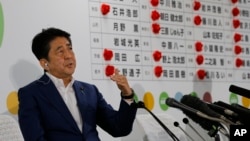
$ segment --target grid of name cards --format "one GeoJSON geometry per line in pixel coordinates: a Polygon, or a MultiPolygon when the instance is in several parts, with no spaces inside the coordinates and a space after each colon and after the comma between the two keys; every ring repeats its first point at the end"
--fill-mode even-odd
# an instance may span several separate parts
{"type": "Polygon", "coordinates": [[[116,67],[131,80],[148,81],[192,81],[197,80],[201,81],[212,80],[216,82],[250,82],[250,50],[249,46],[250,20],[250,0],[152,0],[89,0],[89,16],[91,55],[92,79],[97,80],[108,79],[108,76],[112,75],[116,67]]]}

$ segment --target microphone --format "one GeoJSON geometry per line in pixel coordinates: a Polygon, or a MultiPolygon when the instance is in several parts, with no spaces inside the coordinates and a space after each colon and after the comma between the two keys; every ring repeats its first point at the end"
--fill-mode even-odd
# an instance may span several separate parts
{"type": "MultiPolygon", "coordinates": [[[[217,133],[219,130],[223,132],[227,132],[224,129],[219,122],[222,120],[217,118],[211,117],[197,110],[179,102],[172,98],[168,98],[167,100],[166,98],[166,104],[172,107],[178,108],[182,110],[184,114],[185,114],[189,117],[195,122],[199,124],[202,128],[210,132],[208,134],[212,137],[214,137],[217,133]]],[[[228,133],[224,133],[226,134],[228,133]]]]}
{"type": "Polygon", "coordinates": [[[184,95],[181,100],[181,104],[182,103],[191,107],[193,107],[198,110],[202,112],[203,112],[209,116],[220,119],[222,120],[220,122],[225,124],[229,130],[230,127],[230,124],[233,124],[234,126],[235,123],[231,121],[224,116],[216,112],[209,108],[209,106],[204,102],[197,97],[190,95],[184,95]]]}
{"type": "Polygon", "coordinates": [[[234,85],[230,85],[229,90],[231,92],[242,96],[248,98],[250,98],[250,90],[244,88],[234,85]]]}
{"type": "Polygon", "coordinates": [[[189,122],[188,118],[183,118],[183,123],[188,125],[203,141],[207,141],[200,135],[202,134],[199,134],[199,133],[189,122]]]}
{"type": "Polygon", "coordinates": [[[229,91],[236,94],[243,96],[243,97],[250,98],[250,90],[248,90],[244,88],[234,85],[230,85],[229,87],[229,91]]]}
{"type": "Polygon", "coordinates": [[[170,136],[174,141],[179,141],[179,139],[175,136],[173,132],[172,132],[164,125],[162,121],[161,122],[159,118],[157,118],[157,117],[154,113],[149,110],[142,101],[138,101],[137,103],[137,107],[139,108],[143,108],[151,114],[154,118],[162,127],[170,136]]]}
{"type": "Polygon", "coordinates": [[[232,103],[231,105],[237,109],[241,111],[242,115],[241,119],[242,119],[245,124],[250,125],[249,119],[250,115],[250,110],[249,109],[242,106],[236,103],[232,103]]]}
{"type": "Polygon", "coordinates": [[[238,119],[241,123],[245,125],[249,125],[250,127],[250,122],[248,117],[250,117],[250,111],[249,113],[248,109],[238,108],[240,107],[235,105],[237,104],[233,104],[231,105],[221,101],[214,102],[215,105],[219,105],[220,106],[225,107],[233,111],[238,114],[238,119]]]}
{"type": "Polygon", "coordinates": [[[181,104],[182,103],[186,105],[192,107],[196,107],[194,108],[205,113],[210,116],[218,118],[220,118],[220,115],[212,110],[203,102],[197,97],[190,95],[184,95],[181,100],[181,104]]]}
{"type": "Polygon", "coordinates": [[[239,124],[237,125],[241,124],[239,120],[239,116],[238,113],[237,113],[230,109],[226,108],[222,106],[217,105],[212,103],[207,103],[208,107],[215,111],[224,116],[228,119],[236,124],[239,124]]]}
{"type": "Polygon", "coordinates": [[[187,111],[192,113],[193,114],[200,114],[202,118],[204,116],[205,118],[206,115],[202,113],[197,110],[187,106],[179,102],[174,99],[169,97],[170,98],[165,99],[167,100],[165,101],[168,106],[178,108],[184,111],[187,111]]]}
{"type": "Polygon", "coordinates": [[[250,109],[247,108],[240,105],[236,103],[232,103],[231,105],[240,109],[241,109],[247,113],[250,112],[250,109]]]}
{"type": "Polygon", "coordinates": [[[180,130],[182,130],[184,134],[188,137],[193,141],[195,141],[184,129],[180,126],[178,125],[180,124],[176,121],[175,123],[174,121],[174,126],[177,127],[179,127],[180,130]]]}
{"type": "Polygon", "coordinates": [[[238,117],[238,114],[233,111],[229,109],[227,109],[221,106],[210,103],[207,103],[208,106],[212,109],[219,112],[220,113],[222,113],[235,118],[238,117]]]}

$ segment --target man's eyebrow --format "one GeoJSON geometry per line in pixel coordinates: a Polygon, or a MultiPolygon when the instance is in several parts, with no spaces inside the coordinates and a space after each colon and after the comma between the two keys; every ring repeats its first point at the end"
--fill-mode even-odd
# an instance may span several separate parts
{"type": "Polygon", "coordinates": [[[72,44],[70,42],[65,45],[69,46],[72,46],[72,44]]]}
{"type": "Polygon", "coordinates": [[[63,46],[58,46],[56,49],[56,51],[60,50],[62,47],[63,46]]]}

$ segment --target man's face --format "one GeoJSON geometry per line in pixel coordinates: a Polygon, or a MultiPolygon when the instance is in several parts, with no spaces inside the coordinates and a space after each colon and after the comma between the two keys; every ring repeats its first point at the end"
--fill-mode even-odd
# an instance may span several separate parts
{"type": "Polygon", "coordinates": [[[47,71],[56,77],[59,78],[63,79],[64,78],[71,77],[75,70],[76,64],[75,56],[73,51],[72,46],[68,40],[64,37],[58,37],[56,38],[50,42],[50,50],[48,54],[48,62],[47,71]]]}

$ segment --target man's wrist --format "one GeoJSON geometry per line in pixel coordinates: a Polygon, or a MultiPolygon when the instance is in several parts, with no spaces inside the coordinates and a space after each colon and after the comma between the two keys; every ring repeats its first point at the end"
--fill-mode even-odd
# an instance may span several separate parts
{"type": "Polygon", "coordinates": [[[121,97],[124,99],[133,99],[135,95],[134,91],[131,87],[131,92],[132,90],[131,94],[127,95],[123,95],[121,92],[121,97]]]}

